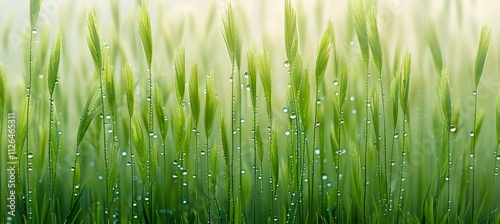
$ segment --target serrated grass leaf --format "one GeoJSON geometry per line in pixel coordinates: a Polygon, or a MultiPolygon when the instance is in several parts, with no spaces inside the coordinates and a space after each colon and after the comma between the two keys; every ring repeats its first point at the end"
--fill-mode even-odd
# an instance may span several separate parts
{"type": "Polygon", "coordinates": [[[206,88],[206,98],[205,102],[204,119],[205,129],[206,139],[207,137],[208,139],[211,134],[217,108],[218,104],[218,99],[217,101],[215,90],[214,72],[213,69],[207,77],[206,88]]]}
{"type": "Polygon", "coordinates": [[[54,43],[54,45],[50,54],[50,59],[48,69],[48,83],[49,93],[52,97],[55,86],[57,79],[60,62],[61,48],[62,36],[60,31],[59,31],[57,32],[56,33],[56,39],[54,43]]]}
{"type": "Polygon", "coordinates": [[[479,44],[476,55],[474,70],[474,74],[475,88],[477,89],[483,70],[486,59],[487,54],[491,38],[491,31],[488,26],[483,26],[481,32],[481,34],[479,44]]]}
{"type": "Polygon", "coordinates": [[[325,74],[329,59],[331,55],[333,47],[333,29],[331,24],[330,24],[324,33],[318,47],[318,54],[316,58],[315,76],[316,80],[316,89],[319,89],[321,83],[325,74]]]}
{"type": "Polygon", "coordinates": [[[149,68],[151,69],[151,64],[153,52],[153,47],[151,27],[150,16],[147,7],[147,2],[146,0],[142,0],[138,10],[138,16],[137,18],[138,28],[145,56],[148,67],[149,68]]]}
{"type": "Polygon", "coordinates": [[[176,82],[176,90],[177,102],[182,102],[184,98],[186,77],[185,68],[185,49],[183,45],[181,45],[175,50],[174,57],[174,63],[176,82]]]}
{"type": "Polygon", "coordinates": [[[199,93],[198,74],[198,66],[196,63],[192,65],[191,71],[189,85],[189,94],[191,110],[192,115],[196,126],[198,125],[200,114],[200,97],[199,93]]]}
{"type": "Polygon", "coordinates": [[[378,29],[377,18],[377,12],[375,8],[376,7],[372,7],[368,14],[368,38],[370,47],[373,57],[376,66],[380,74],[382,71],[383,59],[381,41],[378,29]]]}
{"type": "Polygon", "coordinates": [[[97,21],[96,12],[95,9],[91,10],[87,13],[87,29],[86,38],[89,49],[93,58],[94,64],[96,71],[100,71],[103,67],[103,60],[101,44],[101,38],[97,23],[97,21]]]}

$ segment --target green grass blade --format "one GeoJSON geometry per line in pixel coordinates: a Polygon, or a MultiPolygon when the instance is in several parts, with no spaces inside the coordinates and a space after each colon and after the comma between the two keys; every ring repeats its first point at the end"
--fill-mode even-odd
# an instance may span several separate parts
{"type": "Polygon", "coordinates": [[[398,117],[399,109],[400,87],[401,89],[401,71],[398,71],[392,81],[391,86],[391,94],[392,106],[393,126],[393,130],[395,130],[397,126],[398,117]]]}
{"type": "Polygon", "coordinates": [[[221,112],[220,119],[220,126],[221,136],[221,140],[223,151],[223,158],[224,158],[227,169],[227,175],[229,175],[229,170],[230,166],[229,159],[230,159],[229,150],[230,145],[229,144],[229,139],[227,133],[227,126],[223,115],[221,112]]]}
{"type": "Polygon", "coordinates": [[[49,93],[52,97],[57,77],[59,68],[61,51],[61,45],[62,39],[61,32],[59,31],[57,32],[56,33],[56,38],[53,49],[52,50],[50,54],[50,58],[48,70],[48,83],[49,93]]]}
{"type": "Polygon", "coordinates": [[[196,126],[198,125],[200,114],[200,97],[199,93],[198,74],[198,66],[196,63],[192,65],[191,71],[189,85],[189,93],[191,110],[193,118],[194,121],[196,126]]]}
{"type": "Polygon", "coordinates": [[[43,0],[30,0],[30,18],[31,28],[33,29],[36,25],[38,18],[41,6],[43,0]]]}
{"type": "Polygon", "coordinates": [[[247,57],[248,69],[247,73],[249,78],[249,82],[251,97],[251,101],[254,111],[256,110],[257,106],[256,102],[257,98],[257,82],[256,84],[257,78],[257,58],[255,50],[252,49],[247,51],[247,57]]]}
{"type": "Polygon", "coordinates": [[[28,97],[24,97],[21,103],[20,115],[19,120],[16,132],[16,153],[18,156],[22,155],[21,152],[26,141],[27,133],[27,127],[31,122],[31,117],[32,116],[28,117],[28,109],[30,110],[30,115],[31,113],[32,107],[28,108],[28,97]]]}
{"type": "Polygon", "coordinates": [[[375,64],[380,74],[382,71],[383,59],[382,54],[382,50],[381,41],[377,25],[378,25],[377,20],[377,12],[375,8],[376,7],[372,7],[370,11],[368,13],[368,36],[370,48],[372,53],[375,64]]]}
{"type": "Polygon", "coordinates": [[[482,29],[479,44],[476,55],[474,70],[474,74],[475,88],[476,90],[480,80],[486,59],[487,54],[491,38],[491,31],[488,26],[483,26],[482,29]]]}
{"type": "Polygon", "coordinates": [[[359,44],[365,66],[367,69],[369,62],[369,45],[366,20],[365,16],[365,12],[364,2],[361,0],[350,0],[349,5],[350,10],[351,10],[354,27],[357,35],[359,44]]]}
{"type": "Polygon", "coordinates": [[[427,37],[429,41],[429,45],[434,63],[435,68],[438,75],[440,75],[443,68],[443,64],[442,53],[437,34],[436,33],[436,27],[432,25],[431,26],[431,27],[427,37]]]}
{"type": "Polygon", "coordinates": [[[129,115],[130,116],[132,116],[134,112],[134,80],[133,75],[132,68],[130,64],[126,62],[123,67],[122,70],[122,76],[125,80],[126,84],[126,98],[129,115]]]}
{"type": "Polygon", "coordinates": [[[266,49],[264,49],[264,51],[260,58],[259,63],[259,73],[262,85],[264,90],[264,94],[266,102],[268,113],[270,116],[272,113],[272,84],[270,58],[268,53],[266,49]]]}
{"type": "Polygon", "coordinates": [[[184,135],[186,127],[185,128],[186,114],[185,109],[181,103],[176,103],[175,109],[174,120],[173,128],[174,132],[174,140],[176,147],[179,151],[181,150],[184,142],[185,137],[184,135]]]}
{"type": "Polygon", "coordinates": [[[319,89],[320,85],[322,81],[327,68],[329,59],[331,55],[333,47],[333,29],[331,24],[330,23],[327,29],[326,29],[320,42],[318,48],[318,54],[316,60],[315,74],[316,82],[316,89],[319,89]]]}
{"type": "Polygon", "coordinates": [[[300,114],[302,119],[302,123],[304,127],[304,132],[305,130],[306,134],[310,131],[311,125],[313,119],[312,118],[310,106],[311,96],[310,86],[309,69],[305,69],[302,78],[299,96],[299,102],[300,114]]]}
{"type": "Polygon", "coordinates": [[[101,38],[97,23],[97,21],[96,12],[95,9],[91,10],[87,13],[87,29],[86,38],[88,46],[93,58],[94,64],[96,71],[100,71],[103,67],[103,61],[101,43],[101,38]]]}
{"type": "Polygon", "coordinates": [[[104,65],[105,69],[104,73],[105,77],[105,82],[106,98],[108,102],[110,109],[111,116],[114,117],[116,116],[116,101],[115,84],[113,74],[113,67],[111,63],[111,59],[108,53],[107,55],[106,53],[104,65]]]}
{"type": "Polygon", "coordinates": [[[100,93],[99,89],[100,89],[99,81],[96,81],[93,86],[91,93],[89,96],[81,116],[77,134],[77,147],[80,145],[90,125],[92,120],[98,115],[99,115],[101,111],[99,109],[101,105],[100,97],[100,93]]]}
{"type": "Polygon", "coordinates": [[[183,45],[181,45],[175,50],[174,57],[174,63],[176,82],[176,90],[177,102],[182,102],[184,98],[185,88],[186,83],[185,62],[185,49],[183,45]]]}
{"type": "Polygon", "coordinates": [[[241,64],[241,42],[237,28],[235,20],[234,11],[231,1],[227,6],[225,16],[222,21],[222,32],[227,49],[233,66],[236,65],[239,71],[241,64]]]}
{"type": "Polygon", "coordinates": [[[340,87],[339,96],[338,101],[339,99],[338,106],[342,108],[345,101],[346,101],[348,82],[348,72],[349,74],[347,63],[345,60],[342,62],[342,66],[340,76],[340,84],[339,82],[340,87]]]}
{"type": "Polygon", "coordinates": [[[298,39],[297,24],[296,14],[294,9],[291,4],[291,0],[285,0],[285,41],[286,54],[288,59],[288,63],[291,65],[295,64],[295,59],[298,54],[298,39]]]}
{"type": "Polygon", "coordinates": [[[446,127],[450,127],[451,123],[452,108],[451,101],[451,96],[449,82],[449,78],[446,70],[442,69],[440,75],[438,79],[438,94],[441,107],[441,111],[445,122],[446,127]]]}
{"type": "Polygon", "coordinates": [[[211,134],[217,108],[218,104],[218,101],[216,97],[215,88],[214,76],[214,72],[213,69],[207,77],[206,90],[206,97],[204,115],[205,133],[207,138],[209,138],[211,134]]]}
{"type": "Polygon", "coordinates": [[[411,53],[407,52],[404,57],[402,66],[401,71],[402,71],[401,80],[401,87],[400,92],[401,90],[400,97],[401,97],[400,101],[403,114],[407,115],[408,101],[408,97],[410,84],[410,80],[411,60],[411,53]]]}
{"type": "MultiPolygon", "coordinates": [[[[0,62],[0,116],[2,116],[4,111],[6,101],[5,92],[5,71],[3,63],[0,62]]],[[[0,121],[1,123],[1,119],[0,121]]],[[[3,117],[0,117],[1,118],[3,117]]]]}
{"type": "Polygon", "coordinates": [[[146,0],[142,0],[138,10],[138,15],[137,19],[138,27],[139,32],[142,43],[145,56],[148,67],[149,68],[151,69],[151,65],[152,57],[153,52],[151,27],[150,16],[147,7],[147,2],[146,0]]]}
{"type": "Polygon", "coordinates": [[[271,170],[273,181],[274,182],[276,183],[278,179],[279,175],[279,166],[280,162],[279,155],[279,149],[277,129],[275,127],[272,131],[272,137],[273,141],[272,142],[270,155],[271,161],[271,170]]]}
{"type": "Polygon", "coordinates": [[[155,87],[154,97],[155,103],[156,116],[158,124],[160,130],[161,138],[165,141],[167,137],[169,121],[167,116],[166,113],[164,105],[165,105],[165,102],[164,102],[162,93],[157,84],[155,87]]]}
{"type": "Polygon", "coordinates": [[[256,132],[257,150],[259,158],[259,160],[262,164],[264,153],[264,141],[263,143],[261,132],[259,127],[258,124],[255,131],[257,131],[256,132]]]}
{"type": "Polygon", "coordinates": [[[214,143],[214,145],[212,149],[211,150],[211,171],[211,175],[213,187],[213,192],[214,194],[217,187],[218,171],[219,166],[218,165],[219,151],[217,146],[218,145],[214,143]]]}

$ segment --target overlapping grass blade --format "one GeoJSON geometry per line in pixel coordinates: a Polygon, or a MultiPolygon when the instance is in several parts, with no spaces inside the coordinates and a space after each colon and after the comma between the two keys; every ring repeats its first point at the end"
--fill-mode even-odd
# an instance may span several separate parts
{"type": "Polygon", "coordinates": [[[220,121],[221,140],[223,151],[223,156],[226,166],[226,175],[229,175],[230,173],[229,158],[230,160],[229,149],[230,145],[229,144],[229,139],[227,133],[227,126],[223,115],[221,112],[220,121]]]}
{"type": "Polygon", "coordinates": [[[349,74],[347,62],[344,60],[343,59],[342,66],[340,72],[340,82],[339,84],[340,88],[339,93],[338,104],[340,109],[342,108],[346,100],[348,83],[348,72],[349,74]]]}
{"type": "Polygon", "coordinates": [[[226,8],[225,16],[222,20],[222,32],[227,49],[233,66],[237,66],[238,71],[241,65],[241,41],[239,35],[238,29],[236,25],[233,6],[232,6],[231,1],[226,8]]]}
{"type": "Polygon", "coordinates": [[[106,98],[108,102],[109,108],[110,113],[113,118],[116,116],[116,107],[117,109],[116,100],[115,85],[113,72],[114,74],[113,68],[109,54],[106,54],[105,58],[104,67],[105,82],[106,98]]]}
{"type": "Polygon", "coordinates": [[[364,64],[366,68],[368,68],[369,60],[369,42],[366,21],[365,8],[363,0],[349,0],[349,8],[352,14],[352,18],[355,30],[357,35],[364,64]]]}
{"type": "Polygon", "coordinates": [[[139,167],[141,174],[142,178],[146,177],[145,163],[146,153],[146,147],[145,138],[143,132],[144,128],[140,121],[140,120],[137,114],[132,115],[132,137],[133,143],[135,147],[139,161],[139,167]]]}
{"type": "Polygon", "coordinates": [[[329,59],[332,52],[333,46],[333,30],[331,22],[328,27],[325,31],[321,40],[318,47],[318,54],[316,58],[315,76],[316,80],[316,89],[319,89],[319,87],[322,81],[325,74],[329,59]]]}
{"type": "Polygon", "coordinates": [[[219,152],[217,144],[214,143],[214,145],[211,150],[211,170],[208,172],[211,172],[212,186],[213,192],[212,192],[215,196],[215,193],[217,186],[218,173],[219,165],[218,161],[219,157],[219,152]]]}
{"type": "Polygon", "coordinates": [[[391,86],[391,90],[392,108],[393,126],[393,130],[395,130],[397,126],[399,109],[399,103],[401,84],[401,79],[402,73],[401,71],[397,71],[395,76],[392,81],[391,86]]]}
{"type": "Polygon", "coordinates": [[[302,120],[302,124],[306,133],[307,134],[312,126],[310,125],[313,121],[312,120],[310,109],[311,94],[310,87],[311,89],[310,84],[309,69],[306,68],[302,76],[302,80],[300,85],[299,102],[300,113],[302,120]]]}
{"type": "Polygon", "coordinates": [[[285,48],[288,61],[287,63],[290,65],[294,65],[295,63],[295,59],[298,54],[298,42],[297,21],[296,14],[294,9],[291,4],[291,0],[285,0],[285,9],[284,7],[285,13],[284,11],[285,17],[285,48]]]}
{"type": "Polygon", "coordinates": [[[264,153],[264,141],[263,143],[261,132],[259,127],[258,124],[255,131],[256,133],[257,151],[258,152],[259,160],[262,164],[264,153]]]}
{"type": "Polygon", "coordinates": [[[96,9],[92,9],[94,10],[90,10],[87,14],[87,29],[86,38],[89,49],[93,58],[94,64],[96,71],[100,71],[103,67],[103,60],[101,44],[101,38],[97,23],[96,9]]]}
{"type": "Polygon", "coordinates": [[[483,26],[481,32],[481,34],[479,44],[476,55],[474,70],[474,73],[475,89],[477,89],[483,70],[486,59],[491,38],[491,31],[488,26],[483,26]]]}
{"type": "Polygon", "coordinates": [[[381,74],[383,62],[382,51],[381,41],[378,29],[377,16],[377,12],[375,8],[376,7],[372,7],[370,11],[368,13],[368,38],[370,47],[373,57],[376,66],[379,72],[381,74]]]}
{"type": "Polygon", "coordinates": [[[52,97],[57,78],[59,69],[61,50],[62,36],[60,31],[56,32],[56,40],[55,40],[53,48],[50,54],[50,58],[48,70],[48,83],[49,93],[52,97]]]}
{"type": "Polygon", "coordinates": [[[218,101],[216,97],[214,79],[215,77],[213,69],[207,77],[206,88],[206,96],[205,105],[204,116],[205,132],[207,139],[209,138],[211,134],[217,108],[218,104],[218,101]]]}
{"type": "Polygon", "coordinates": [[[174,120],[173,128],[174,132],[174,140],[176,147],[180,153],[181,149],[182,150],[184,143],[185,138],[184,134],[187,127],[185,125],[186,117],[186,113],[184,108],[182,104],[180,103],[176,103],[175,109],[174,120]]]}
{"type": "Polygon", "coordinates": [[[175,50],[174,57],[174,63],[176,82],[176,90],[177,102],[182,102],[184,97],[186,81],[185,62],[185,49],[183,45],[181,45],[175,50]]]}
{"type": "Polygon", "coordinates": [[[31,112],[33,108],[31,107],[28,108],[28,98],[26,97],[22,99],[20,113],[17,129],[16,132],[16,153],[18,156],[23,154],[21,152],[26,141],[27,133],[27,126],[30,125],[31,121],[31,116],[28,117],[28,113],[33,114],[31,112]],[[30,110],[30,112],[27,111],[30,110]]]}
{"type": "Polygon", "coordinates": [[[144,52],[148,68],[151,68],[151,64],[153,52],[153,47],[151,27],[150,16],[147,7],[147,2],[146,0],[142,0],[138,10],[138,14],[137,18],[138,28],[143,47],[144,52]]]}
{"type": "Polygon", "coordinates": [[[273,129],[272,132],[272,137],[273,141],[272,142],[270,154],[271,162],[271,171],[274,184],[275,183],[277,183],[279,175],[279,167],[280,163],[279,154],[279,149],[277,129],[273,129]]]}
{"type": "Polygon", "coordinates": [[[132,68],[130,64],[126,62],[123,66],[122,71],[122,76],[125,80],[126,84],[126,98],[128,111],[130,116],[132,116],[134,112],[134,80],[133,75],[132,68]]]}

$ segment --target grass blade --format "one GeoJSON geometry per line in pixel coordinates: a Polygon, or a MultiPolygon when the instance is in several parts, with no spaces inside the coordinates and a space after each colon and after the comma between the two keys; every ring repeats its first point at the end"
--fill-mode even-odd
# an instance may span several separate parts
{"type": "Polygon", "coordinates": [[[145,56],[148,67],[149,68],[151,68],[151,64],[153,51],[152,40],[151,27],[150,16],[147,7],[147,2],[146,0],[142,0],[138,10],[138,15],[137,19],[138,27],[139,32],[142,43],[145,56]]]}
{"type": "Polygon", "coordinates": [[[218,101],[215,94],[214,75],[214,72],[213,69],[207,77],[206,90],[206,96],[204,116],[205,132],[207,140],[211,134],[214,121],[217,108],[218,104],[218,101]]]}
{"type": "Polygon", "coordinates": [[[440,75],[438,79],[438,95],[441,107],[441,110],[446,127],[450,127],[451,125],[451,115],[452,115],[450,86],[449,85],[449,78],[446,70],[442,69],[440,75]]]}
{"type": "Polygon", "coordinates": [[[403,63],[401,69],[401,82],[400,97],[401,97],[400,101],[402,110],[404,115],[407,115],[408,111],[407,112],[408,104],[408,97],[410,81],[411,60],[411,55],[408,51],[404,56],[403,63]]]}
{"type": "Polygon", "coordinates": [[[192,114],[195,125],[196,126],[198,125],[200,113],[200,97],[199,93],[198,74],[198,66],[195,62],[191,68],[191,72],[189,84],[189,93],[191,109],[192,114]]]}
{"type": "Polygon", "coordinates": [[[184,97],[185,89],[186,76],[185,73],[185,49],[183,45],[181,45],[175,50],[174,59],[174,65],[176,77],[176,90],[177,102],[182,102],[184,97]]]}
{"type": "Polygon", "coordinates": [[[227,7],[226,6],[226,11],[225,16],[222,21],[223,25],[222,28],[222,32],[224,39],[232,64],[237,66],[238,71],[241,65],[241,42],[238,31],[236,26],[233,6],[232,6],[231,1],[227,7]]]}
{"type": "Polygon", "coordinates": [[[285,0],[285,45],[288,61],[287,63],[291,65],[295,64],[295,59],[298,54],[298,43],[297,24],[296,14],[294,9],[291,4],[291,0],[285,0]]]}
{"type": "Polygon", "coordinates": [[[42,2],[42,0],[30,0],[30,21],[32,29],[35,27],[37,22],[41,6],[42,2]]]}
{"type": "Polygon", "coordinates": [[[329,24],[328,28],[326,29],[320,42],[318,48],[318,54],[316,60],[315,74],[316,76],[316,88],[319,89],[319,87],[322,81],[327,68],[329,59],[332,52],[333,46],[333,31],[332,24],[329,24]]]}
{"type": "Polygon", "coordinates": [[[265,48],[264,51],[260,58],[259,63],[259,73],[262,85],[264,90],[264,94],[266,102],[268,113],[271,117],[272,111],[272,87],[271,70],[269,54],[265,48]]]}
{"type": "Polygon", "coordinates": [[[103,67],[103,62],[101,44],[101,38],[97,23],[96,11],[93,9],[88,12],[87,17],[87,30],[86,37],[87,43],[93,58],[94,64],[96,71],[100,71],[103,67]]]}
{"type": "Polygon", "coordinates": [[[130,64],[126,62],[123,67],[122,70],[122,75],[125,80],[126,84],[126,96],[128,111],[130,116],[132,116],[134,112],[134,80],[133,75],[132,68],[130,64]]]}
{"type": "Polygon", "coordinates": [[[441,70],[443,69],[443,64],[442,53],[437,34],[436,33],[436,27],[432,25],[431,26],[430,30],[427,36],[429,41],[429,45],[434,63],[435,68],[438,75],[441,74],[441,70]]]}
{"type": "Polygon", "coordinates": [[[101,111],[99,110],[101,105],[100,97],[100,93],[99,89],[100,89],[99,81],[96,81],[93,86],[91,93],[89,96],[81,116],[77,134],[77,148],[81,143],[90,125],[92,120],[98,115],[99,115],[101,111]]]}
{"type": "Polygon", "coordinates": [[[475,89],[477,89],[483,70],[491,38],[491,30],[487,27],[489,26],[483,26],[481,32],[481,34],[479,44],[476,55],[474,70],[475,89]]]}
{"type": "Polygon", "coordinates": [[[368,37],[370,48],[371,49],[375,64],[379,72],[381,74],[383,62],[382,51],[380,36],[378,31],[377,14],[375,7],[372,7],[370,11],[368,13],[368,37]]]}
{"type": "Polygon", "coordinates": [[[54,46],[50,54],[50,59],[48,71],[48,83],[49,93],[52,97],[57,78],[60,61],[61,46],[62,38],[60,30],[56,35],[57,35],[54,45],[54,46]]]}
{"type": "Polygon", "coordinates": [[[364,64],[367,69],[369,62],[369,41],[368,37],[366,20],[365,15],[365,9],[363,0],[351,0],[349,3],[349,7],[352,13],[352,17],[357,36],[361,51],[364,64]]]}
{"type": "Polygon", "coordinates": [[[249,78],[249,82],[251,97],[251,101],[254,111],[256,111],[257,106],[256,102],[257,98],[257,82],[256,84],[257,76],[257,58],[255,50],[252,49],[247,51],[247,56],[248,70],[247,74],[249,78]]]}

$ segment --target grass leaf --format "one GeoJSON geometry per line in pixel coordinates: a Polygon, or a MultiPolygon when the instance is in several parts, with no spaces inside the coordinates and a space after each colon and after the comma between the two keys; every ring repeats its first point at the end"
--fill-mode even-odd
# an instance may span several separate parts
{"type": "Polygon", "coordinates": [[[122,70],[122,75],[125,80],[126,84],[126,97],[129,115],[130,116],[132,116],[134,112],[134,80],[133,75],[132,68],[130,64],[126,62],[123,67],[122,70]]]}
{"type": "Polygon", "coordinates": [[[213,187],[213,188],[214,193],[217,187],[218,169],[218,161],[219,151],[217,146],[218,145],[214,143],[214,145],[212,149],[211,150],[211,171],[211,175],[213,187]]]}
{"type": "Polygon", "coordinates": [[[222,21],[222,32],[224,39],[232,64],[237,66],[239,71],[241,64],[241,42],[235,21],[234,10],[231,1],[226,8],[226,12],[225,16],[222,21]]]}
{"type": "Polygon", "coordinates": [[[93,58],[94,64],[96,71],[100,71],[103,67],[103,61],[101,43],[101,38],[97,23],[96,13],[95,9],[88,11],[87,18],[87,29],[86,38],[88,46],[93,58]]]}
{"type": "Polygon", "coordinates": [[[369,60],[369,43],[367,31],[367,27],[365,15],[365,9],[364,4],[362,0],[350,0],[349,5],[352,15],[354,26],[358,39],[363,60],[366,68],[368,68],[369,60]]]}
{"type": "Polygon", "coordinates": [[[30,0],[30,18],[31,28],[33,29],[36,25],[38,18],[41,6],[43,0],[30,0]]]}
{"type": "Polygon", "coordinates": [[[263,143],[261,132],[259,126],[257,125],[256,129],[256,133],[257,149],[260,162],[262,163],[263,159],[264,151],[264,141],[263,143]]]}
{"type": "Polygon", "coordinates": [[[338,105],[342,108],[345,101],[346,100],[348,83],[348,67],[346,62],[345,59],[342,63],[342,66],[340,76],[340,86],[339,97],[339,101],[338,105]]]}
{"type": "Polygon", "coordinates": [[[316,82],[316,89],[319,89],[319,87],[322,81],[327,68],[329,59],[332,52],[333,46],[333,29],[331,24],[330,23],[327,29],[326,29],[320,42],[318,48],[318,54],[316,60],[315,74],[316,82]]]}
{"type": "Polygon", "coordinates": [[[49,93],[52,97],[57,77],[59,68],[60,60],[61,45],[62,39],[61,32],[59,31],[57,32],[56,33],[56,37],[57,36],[55,41],[54,46],[50,54],[50,58],[48,70],[48,83],[49,93]]]}
{"type": "Polygon", "coordinates": [[[272,142],[270,154],[271,164],[271,171],[273,180],[275,183],[278,179],[279,175],[279,161],[280,163],[279,154],[279,148],[277,130],[276,128],[272,130],[272,137],[273,141],[272,142]]]}
{"type": "Polygon", "coordinates": [[[441,110],[446,127],[450,127],[451,123],[452,110],[451,105],[451,96],[449,82],[449,78],[446,69],[442,69],[440,75],[438,79],[438,94],[441,107],[441,110]]]}
{"type": "Polygon", "coordinates": [[[184,97],[185,89],[186,76],[185,71],[185,49],[183,45],[181,45],[175,50],[174,57],[174,63],[176,82],[176,90],[177,102],[182,102],[184,97]]]}
{"type": "Polygon", "coordinates": [[[297,24],[296,14],[294,9],[291,4],[291,0],[285,0],[285,42],[286,54],[288,59],[288,63],[293,66],[295,64],[295,60],[296,56],[298,53],[298,39],[297,24]]]}
{"type": "Polygon", "coordinates": [[[206,88],[206,97],[204,114],[205,132],[207,139],[211,134],[213,125],[218,104],[218,101],[215,93],[214,72],[213,69],[207,77],[206,88]]]}
{"type": "MultiPolygon", "coordinates": [[[[4,64],[0,62],[0,119],[1,117],[2,119],[5,106],[6,101],[5,92],[5,70],[3,65],[4,64]]],[[[0,121],[1,123],[1,119],[0,121]]]]}
{"type": "Polygon", "coordinates": [[[429,45],[434,63],[436,71],[438,75],[441,74],[441,70],[443,69],[443,64],[442,53],[438,38],[436,31],[436,27],[431,24],[429,33],[428,33],[427,37],[429,41],[429,45]]]}
{"type": "Polygon", "coordinates": [[[491,38],[491,30],[487,27],[489,26],[483,26],[482,29],[479,44],[476,55],[474,70],[474,74],[475,88],[476,90],[480,80],[484,66],[491,38]]]}
{"type": "Polygon", "coordinates": [[[77,134],[77,147],[80,145],[90,125],[92,120],[98,115],[100,114],[101,110],[98,109],[101,107],[100,94],[99,88],[100,89],[99,81],[97,80],[94,84],[90,95],[89,96],[81,116],[77,134]]]}
{"type": "Polygon", "coordinates": [[[224,158],[227,169],[227,174],[229,174],[230,167],[229,158],[230,160],[229,149],[229,141],[227,133],[227,126],[223,115],[221,112],[220,121],[221,140],[223,151],[223,158],[224,158]]]}
{"type": "Polygon", "coordinates": [[[257,107],[256,103],[257,97],[257,85],[256,81],[257,77],[257,58],[255,50],[251,49],[247,51],[247,57],[248,69],[247,74],[249,78],[249,82],[251,97],[251,101],[254,111],[255,111],[257,107]]]}
{"type": "Polygon", "coordinates": [[[375,64],[380,74],[382,71],[383,60],[382,53],[382,49],[380,37],[378,30],[377,23],[377,12],[375,8],[376,7],[372,7],[370,11],[368,13],[368,37],[370,48],[371,49],[375,64]]]}
{"type": "Polygon", "coordinates": [[[398,119],[399,105],[400,92],[401,84],[401,71],[398,71],[392,81],[391,86],[391,92],[392,106],[393,126],[394,131],[396,128],[397,123],[398,119]]]}
{"type": "Polygon", "coordinates": [[[148,67],[149,68],[151,69],[151,64],[153,51],[152,40],[151,27],[150,16],[147,7],[147,2],[146,0],[142,0],[138,10],[138,16],[137,18],[138,28],[142,43],[148,67]]]}
{"type": "Polygon", "coordinates": [[[109,55],[107,54],[106,53],[104,65],[105,69],[104,75],[105,75],[106,97],[110,108],[110,112],[113,118],[116,116],[116,97],[114,80],[113,73],[113,67],[111,63],[111,59],[109,55]]]}
{"type": "Polygon", "coordinates": [[[403,63],[401,69],[401,87],[400,91],[401,91],[400,95],[401,99],[400,101],[402,110],[405,115],[407,115],[408,101],[408,97],[410,81],[411,60],[411,55],[408,51],[404,56],[403,63]]]}
{"type": "Polygon", "coordinates": [[[155,87],[154,98],[155,102],[156,116],[161,135],[161,137],[165,142],[168,131],[168,126],[169,122],[166,114],[165,107],[164,108],[165,103],[163,100],[162,92],[161,91],[157,84],[155,87]]]}
{"type": "Polygon", "coordinates": [[[196,63],[192,65],[191,71],[189,85],[189,93],[191,109],[192,115],[196,126],[198,125],[200,114],[200,97],[199,93],[198,74],[198,66],[196,63]]]}
{"type": "Polygon", "coordinates": [[[268,53],[266,49],[264,49],[264,51],[260,58],[259,63],[259,75],[263,88],[269,117],[270,116],[272,116],[272,84],[271,71],[270,58],[268,53]]]}

